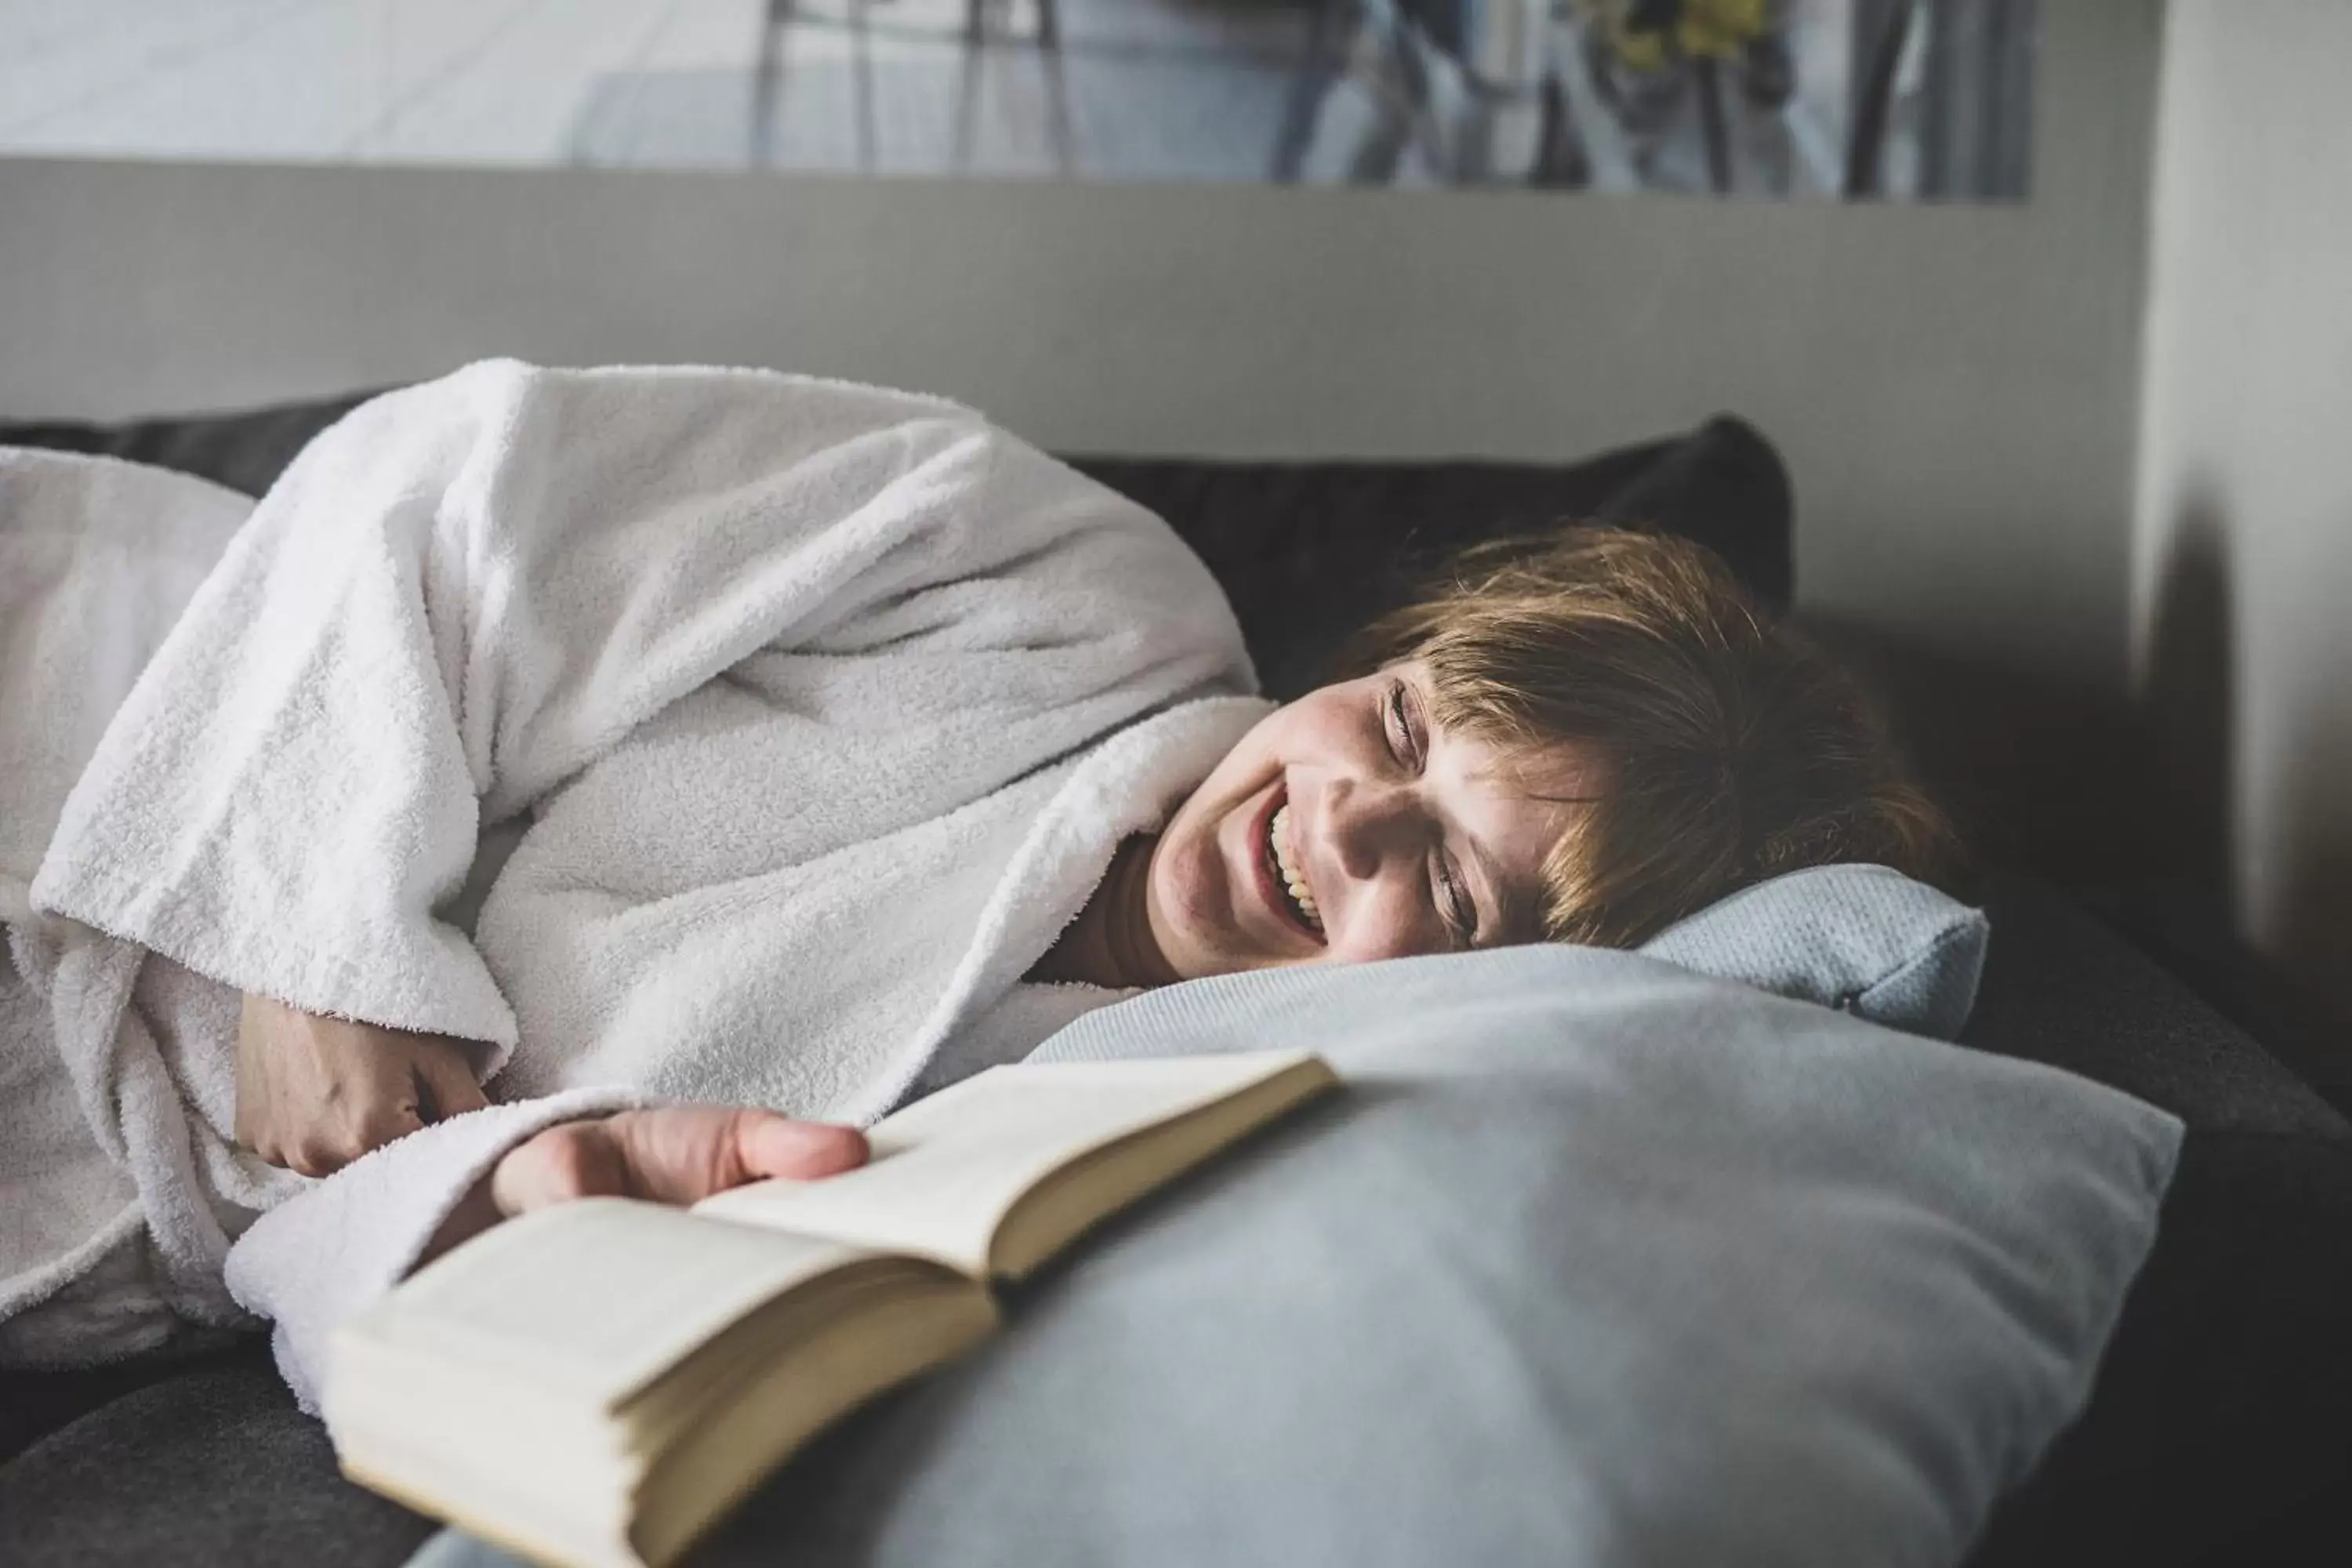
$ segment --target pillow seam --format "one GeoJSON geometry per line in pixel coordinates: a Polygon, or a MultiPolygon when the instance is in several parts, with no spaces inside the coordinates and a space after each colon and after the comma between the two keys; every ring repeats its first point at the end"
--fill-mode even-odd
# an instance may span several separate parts
{"type": "Polygon", "coordinates": [[[1971,918],[1963,918],[1954,921],[1937,933],[1925,946],[1908,952],[1898,962],[1856,991],[1853,999],[1858,1004],[1878,991],[1906,976],[1944,954],[1962,938],[1979,928],[1983,922],[1981,911],[1970,910],[1971,918]]]}

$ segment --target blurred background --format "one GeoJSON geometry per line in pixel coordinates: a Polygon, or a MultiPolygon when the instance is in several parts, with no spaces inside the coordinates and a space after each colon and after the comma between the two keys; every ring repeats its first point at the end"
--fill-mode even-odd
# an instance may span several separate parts
{"type": "Polygon", "coordinates": [[[2034,0],[0,0],[0,151],[120,156],[795,170],[841,173],[1668,190],[1764,195],[2019,199],[2028,188],[2034,0]]]}

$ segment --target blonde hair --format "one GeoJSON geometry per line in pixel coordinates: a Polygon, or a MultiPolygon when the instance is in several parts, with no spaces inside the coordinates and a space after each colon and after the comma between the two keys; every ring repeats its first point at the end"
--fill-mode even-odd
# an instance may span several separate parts
{"type": "Polygon", "coordinates": [[[1902,767],[1877,717],[1853,679],[1809,641],[1767,616],[1713,553],[1683,539],[1613,529],[1576,528],[1540,542],[1507,542],[1469,552],[1429,597],[1374,622],[1350,649],[1360,670],[1418,660],[1430,675],[1433,719],[1517,752],[1570,741],[1595,768],[1599,783],[1544,863],[1540,921],[1547,940],[1629,947],[1739,887],[1797,868],[1845,861],[1877,862],[1933,881],[1958,869],[1958,845],[1945,816],[1902,767]]]}

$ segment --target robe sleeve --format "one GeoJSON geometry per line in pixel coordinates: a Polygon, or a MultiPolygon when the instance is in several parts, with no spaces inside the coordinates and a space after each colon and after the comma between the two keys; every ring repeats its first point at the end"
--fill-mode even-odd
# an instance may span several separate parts
{"type": "Polygon", "coordinates": [[[477,1110],[422,1130],[379,1148],[261,1216],[230,1249],[225,1280],[240,1306],[271,1321],[273,1352],[279,1370],[305,1410],[318,1415],[331,1331],[395,1284],[412,1268],[451,1211],[504,1153],[543,1129],[562,1121],[610,1113],[645,1104],[645,1097],[626,1089],[590,1089],[477,1110]]]}
{"type": "MultiPolygon", "coordinates": [[[[1248,689],[1247,657],[1214,582],[1165,527],[950,403],[769,373],[544,370],[497,361],[366,404],[306,449],[236,536],[110,724],[69,798],[31,893],[35,904],[159,952],[222,984],[315,1012],[492,1043],[502,1063],[519,1031],[489,965],[449,914],[487,825],[525,816],[649,719],[767,648],[804,648],[828,658],[882,645],[929,649],[938,675],[920,700],[974,727],[1017,720],[1021,701],[999,665],[1055,681],[1056,715],[1079,735],[1116,729],[1150,700],[1197,689],[1248,689]]],[[[241,1302],[277,1321],[280,1366],[311,1403],[330,1330],[402,1276],[450,1209],[505,1151],[546,1124],[635,1102],[624,1085],[500,1106],[414,1133],[306,1190],[260,1219],[231,1251],[227,1278],[241,1302]]]]}
{"type": "MultiPolygon", "coordinates": [[[[1020,563],[1045,554],[1080,557],[1090,535],[1145,541],[1147,559],[1107,559],[1098,575],[1142,575],[1216,626],[1232,624],[1206,574],[1149,514],[1069,502],[1079,479],[958,405],[925,397],[762,372],[554,371],[493,361],[365,405],[306,448],[234,540],[110,725],[70,797],[32,891],[33,903],[156,951],[225,984],[314,1012],[492,1043],[494,1068],[516,1042],[515,1017],[467,935],[441,915],[464,883],[482,826],[527,812],[645,721],[766,647],[817,646],[869,624],[905,637],[910,619],[951,620],[977,669],[992,616],[1030,642],[1057,608],[1009,599],[1020,563]]],[[[1246,667],[1236,635],[1181,639],[1202,681],[1246,667]]]]}

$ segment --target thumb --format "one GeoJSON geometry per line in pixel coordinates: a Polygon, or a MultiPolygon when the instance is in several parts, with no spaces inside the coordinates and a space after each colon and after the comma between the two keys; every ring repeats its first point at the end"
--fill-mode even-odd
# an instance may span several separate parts
{"type": "Polygon", "coordinates": [[[865,1164],[870,1153],[865,1135],[848,1125],[797,1121],[770,1110],[740,1111],[735,1125],[737,1155],[747,1180],[777,1177],[809,1180],[834,1174],[865,1164]]]}

